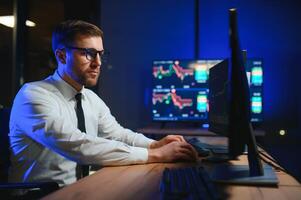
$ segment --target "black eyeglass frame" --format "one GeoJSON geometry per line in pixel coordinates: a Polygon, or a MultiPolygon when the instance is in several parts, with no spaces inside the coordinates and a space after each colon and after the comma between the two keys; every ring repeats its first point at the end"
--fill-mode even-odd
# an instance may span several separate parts
{"type": "Polygon", "coordinates": [[[106,54],[104,50],[100,51],[95,50],[97,49],[91,48],[85,48],[70,46],[65,46],[65,48],[69,49],[73,49],[77,50],[84,51],[85,55],[87,60],[92,61],[94,61],[96,58],[97,54],[99,54],[101,62],[103,59],[104,61],[104,56],[106,56],[106,54]]]}

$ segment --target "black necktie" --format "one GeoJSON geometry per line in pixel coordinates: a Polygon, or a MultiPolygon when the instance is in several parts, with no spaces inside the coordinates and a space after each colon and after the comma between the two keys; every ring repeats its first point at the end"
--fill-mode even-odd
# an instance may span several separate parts
{"type": "MultiPolygon", "coordinates": [[[[86,133],[85,120],[84,114],[82,106],[82,100],[81,102],[82,95],[83,94],[80,93],[76,94],[75,98],[77,102],[76,109],[76,113],[78,121],[77,127],[81,130],[81,131],[86,133]]],[[[79,167],[81,168],[81,174],[78,176],[83,177],[89,175],[89,166],[87,165],[83,165],[79,167]]]]}

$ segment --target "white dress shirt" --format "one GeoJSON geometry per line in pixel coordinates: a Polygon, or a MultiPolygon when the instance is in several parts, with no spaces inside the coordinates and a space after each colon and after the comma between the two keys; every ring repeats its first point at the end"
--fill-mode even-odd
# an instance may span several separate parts
{"type": "Polygon", "coordinates": [[[76,182],[76,163],[85,164],[95,164],[103,166],[114,165],[124,165],[145,163],[148,158],[148,153],[147,148],[153,140],[134,132],[119,125],[104,102],[91,90],[84,88],[82,90],[82,104],[85,117],[86,133],[80,131],[77,127],[77,119],[75,110],[76,104],[75,96],[78,92],[66,82],[56,73],[44,80],[25,84],[18,93],[13,104],[10,121],[10,131],[9,135],[11,150],[11,166],[9,176],[9,181],[14,182],[55,181],[61,186],[76,182]]]}

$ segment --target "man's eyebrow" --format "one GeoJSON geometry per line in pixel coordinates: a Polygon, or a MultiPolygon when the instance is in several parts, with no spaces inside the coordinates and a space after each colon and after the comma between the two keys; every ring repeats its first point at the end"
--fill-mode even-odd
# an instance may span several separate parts
{"type": "Polygon", "coordinates": [[[104,49],[100,50],[98,50],[94,48],[85,48],[89,50],[101,52],[105,50],[104,49]]]}

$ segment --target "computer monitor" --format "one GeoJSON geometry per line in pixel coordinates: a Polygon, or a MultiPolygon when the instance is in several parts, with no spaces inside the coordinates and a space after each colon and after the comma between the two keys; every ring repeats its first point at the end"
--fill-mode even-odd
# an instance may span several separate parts
{"type": "Polygon", "coordinates": [[[174,59],[172,60],[157,60],[153,61],[153,69],[152,73],[153,77],[152,100],[152,117],[154,121],[190,121],[206,123],[208,122],[208,113],[209,109],[208,102],[208,85],[209,69],[223,60],[216,59],[200,60],[192,60],[174,59]]]}
{"type": "MultiPolygon", "coordinates": [[[[190,121],[207,124],[208,120],[209,102],[208,103],[210,69],[216,65],[221,63],[224,59],[203,59],[197,60],[189,59],[173,59],[169,60],[157,60],[153,61],[152,75],[153,79],[152,94],[152,119],[155,121],[190,121]]],[[[263,59],[247,59],[246,72],[248,79],[250,89],[251,111],[251,120],[253,123],[260,124],[263,120],[263,59]]]]}
{"type": "MultiPolygon", "coordinates": [[[[228,159],[235,159],[245,152],[245,147],[247,147],[248,166],[240,166],[228,164],[218,166],[212,175],[213,179],[217,181],[222,182],[245,184],[276,185],[278,181],[271,167],[262,165],[258,152],[251,122],[251,115],[253,103],[250,95],[249,80],[246,71],[246,53],[244,57],[240,48],[238,35],[236,9],[230,9],[229,13],[230,19],[230,40],[231,56],[230,63],[226,60],[218,64],[210,69],[209,78],[209,103],[210,107],[209,118],[209,130],[228,137],[228,159]]],[[[254,77],[254,84],[261,84],[263,80],[258,80],[254,77]]],[[[256,110],[261,110],[258,108],[253,108],[256,110]]],[[[260,74],[259,72],[254,74],[260,74]]]]}

